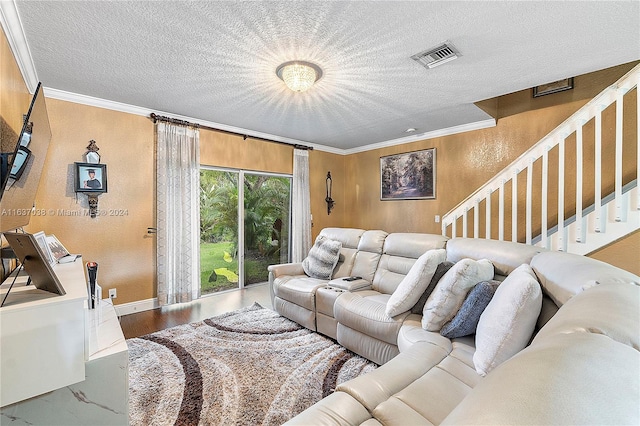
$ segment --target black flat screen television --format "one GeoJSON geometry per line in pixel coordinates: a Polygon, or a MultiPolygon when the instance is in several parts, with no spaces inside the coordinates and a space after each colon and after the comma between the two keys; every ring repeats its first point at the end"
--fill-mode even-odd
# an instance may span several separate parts
{"type": "Polygon", "coordinates": [[[43,92],[40,82],[33,96],[28,112],[25,116],[23,127],[17,140],[0,140],[0,145],[2,160],[0,164],[0,232],[10,231],[27,225],[30,218],[51,138],[51,131],[43,92]]]}

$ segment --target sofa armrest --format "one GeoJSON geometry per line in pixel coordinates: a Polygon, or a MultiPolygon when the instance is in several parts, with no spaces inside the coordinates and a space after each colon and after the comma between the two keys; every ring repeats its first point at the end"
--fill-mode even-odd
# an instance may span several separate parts
{"type": "Polygon", "coordinates": [[[272,273],[274,278],[285,275],[305,275],[305,273],[301,263],[288,263],[284,264],[268,265],[268,272],[272,273]]]}
{"type": "Polygon", "coordinates": [[[351,292],[369,289],[371,288],[371,283],[364,279],[360,279],[348,281],[344,278],[339,278],[329,281],[327,284],[328,287],[347,291],[351,292]]]}

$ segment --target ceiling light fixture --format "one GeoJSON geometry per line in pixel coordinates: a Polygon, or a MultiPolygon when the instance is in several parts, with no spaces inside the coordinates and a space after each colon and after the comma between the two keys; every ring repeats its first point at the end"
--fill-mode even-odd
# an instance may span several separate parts
{"type": "Polygon", "coordinates": [[[283,80],[289,89],[296,92],[303,92],[307,90],[317,81],[322,77],[322,70],[317,65],[303,61],[291,61],[282,64],[276,68],[276,75],[283,80]]]}

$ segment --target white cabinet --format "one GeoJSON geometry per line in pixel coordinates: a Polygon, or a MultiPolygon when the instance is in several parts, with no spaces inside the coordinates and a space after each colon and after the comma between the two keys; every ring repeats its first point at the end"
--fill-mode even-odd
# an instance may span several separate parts
{"type": "MultiPolygon", "coordinates": [[[[114,309],[109,300],[102,301],[98,310],[88,310],[86,284],[82,259],[72,263],[56,265],[54,270],[67,293],[63,296],[49,295],[28,286],[17,284],[11,292],[4,307],[0,308],[0,423],[11,420],[11,424],[58,424],[62,425],[81,424],[128,424],[128,349],[114,309]]],[[[0,294],[3,298],[9,284],[3,284],[0,294]]]]}

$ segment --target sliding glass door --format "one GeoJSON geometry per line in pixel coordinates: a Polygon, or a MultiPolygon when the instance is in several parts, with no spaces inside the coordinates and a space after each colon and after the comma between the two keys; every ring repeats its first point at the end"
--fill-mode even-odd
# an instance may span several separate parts
{"type": "Polygon", "coordinates": [[[201,167],[201,240],[200,253],[201,275],[201,291],[203,295],[242,287],[252,284],[266,282],[268,278],[267,265],[278,263],[285,263],[289,261],[289,246],[291,176],[235,170],[227,170],[201,167]]]}

